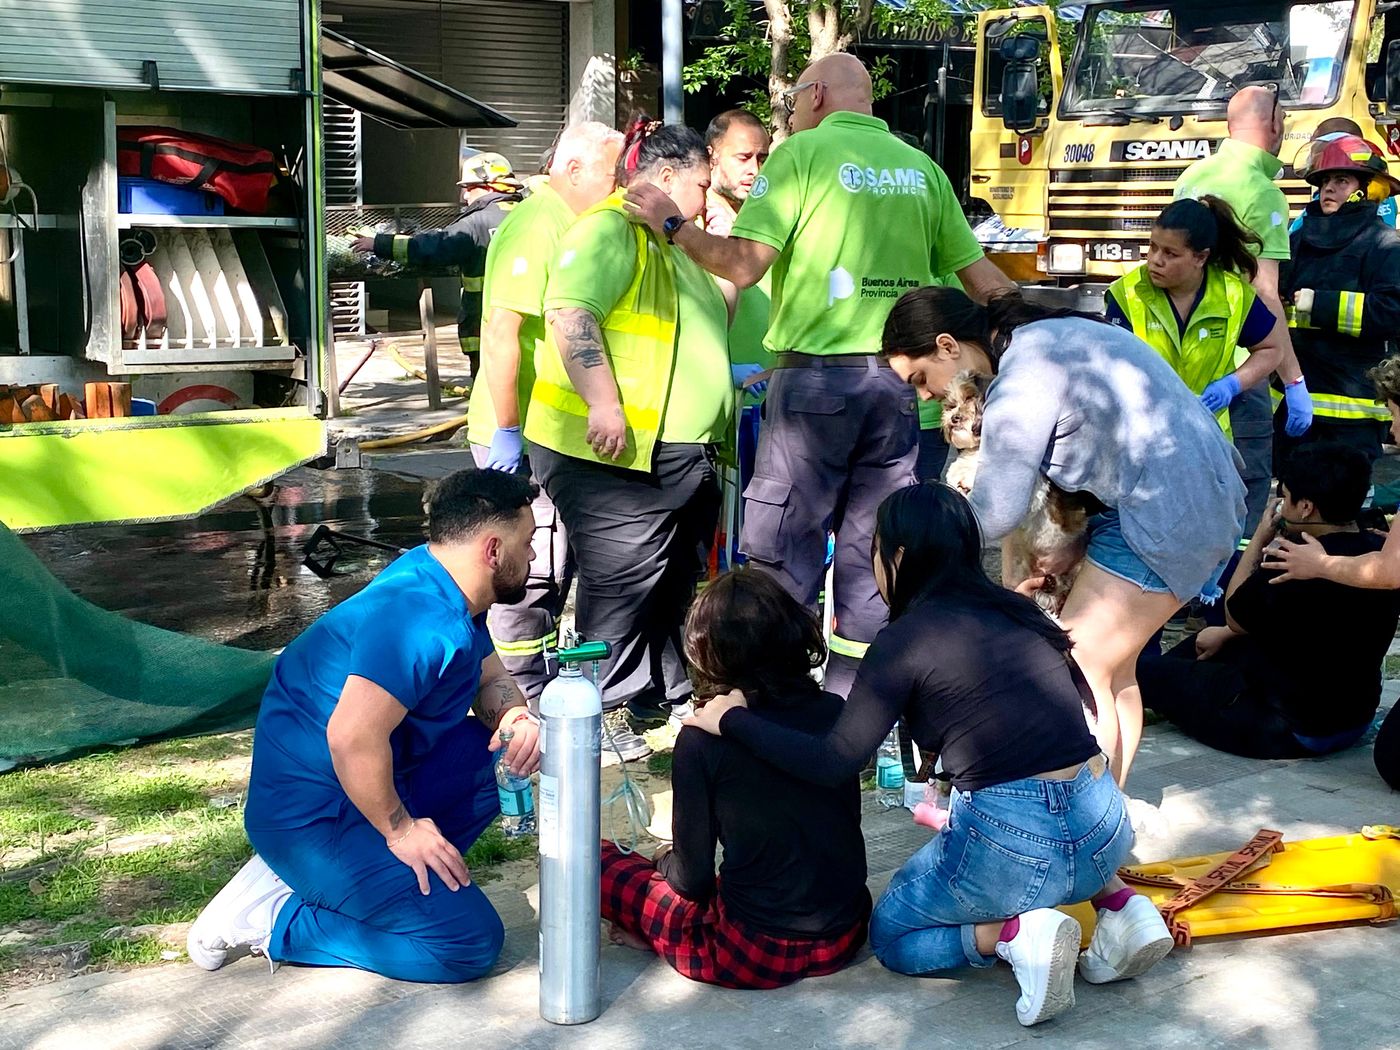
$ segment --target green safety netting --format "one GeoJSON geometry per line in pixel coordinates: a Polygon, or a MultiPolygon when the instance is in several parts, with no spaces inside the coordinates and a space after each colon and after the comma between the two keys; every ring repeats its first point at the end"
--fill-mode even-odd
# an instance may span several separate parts
{"type": "Polygon", "coordinates": [[[227,730],[250,726],[271,671],[276,654],[238,649],[144,624],[98,607],[78,597],[53,576],[17,536],[0,523],[0,550],[5,600],[0,602],[0,770],[21,763],[51,760],[77,750],[159,736],[227,730]]]}

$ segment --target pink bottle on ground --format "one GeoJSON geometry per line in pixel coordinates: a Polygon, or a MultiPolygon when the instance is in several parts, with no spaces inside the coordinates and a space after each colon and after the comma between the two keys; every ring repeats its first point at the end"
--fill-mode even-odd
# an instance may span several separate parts
{"type": "Polygon", "coordinates": [[[929,781],[926,786],[924,801],[917,803],[912,811],[915,823],[940,832],[948,822],[951,787],[950,781],[939,777],[929,781]]]}

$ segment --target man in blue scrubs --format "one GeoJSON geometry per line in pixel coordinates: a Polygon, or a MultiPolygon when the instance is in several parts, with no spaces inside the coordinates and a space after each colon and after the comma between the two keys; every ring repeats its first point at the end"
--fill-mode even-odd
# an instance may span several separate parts
{"type": "Polygon", "coordinates": [[[257,853],[203,911],[188,935],[189,957],[204,969],[218,969],[233,948],[247,947],[277,963],[356,967],[401,980],[451,983],[472,980],[490,971],[503,944],[503,924],[468,872],[462,854],[499,813],[493,762],[504,727],[514,732],[502,761],[519,774],[533,773],[539,763],[539,728],[494,651],[484,622],[490,605],[518,601],[524,591],[531,554],[533,484],[500,471],[470,469],[438,482],[426,500],[428,542],[404,554],[359,593],[325,614],[287,647],[275,665],[256,726],[244,826],[257,853]]]}

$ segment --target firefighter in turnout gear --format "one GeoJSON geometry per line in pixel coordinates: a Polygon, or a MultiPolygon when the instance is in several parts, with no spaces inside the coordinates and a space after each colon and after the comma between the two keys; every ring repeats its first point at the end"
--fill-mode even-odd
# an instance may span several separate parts
{"type": "Polygon", "coordinates": [[[487,249],[494,234],[510,210],[523,199],[523,188],[509,161],[499,153],[485,152],[463,158],[459,186],[463,211],[456,221],[444,229],[409,235],[387,233],[356,239],[353,249],[411,265],[458,268],[461,274],[462,296],[458,319],[459,340],[464,354],[468,356],[473,381],[479,375],[483,279],[487,249]]]}
{"type": "Polygon", "coordinates": [[[1317,139],[1296,168],[1320,193],[1307,206],[1302,224],[1291,236],[1291,263],[1284,271],[1279,289],[1289,310],[1293,341],[1313,402],[1314,425],[1305,437],[1291,438],[1276,424],[1277,453],[1282,457],[1303,442],[1329,439],[1361,449],[1373,462],[1380,457],[1388,419],[1386,407],[1376,401],[1367,372],[1386,357],[1386,340],[1400,330],[1400,235],[1376,215],[1378,202],[1400,190],[1400,182],[1390,176],[1380,149],[1356,136],[1342,135],[1317,139]]]}

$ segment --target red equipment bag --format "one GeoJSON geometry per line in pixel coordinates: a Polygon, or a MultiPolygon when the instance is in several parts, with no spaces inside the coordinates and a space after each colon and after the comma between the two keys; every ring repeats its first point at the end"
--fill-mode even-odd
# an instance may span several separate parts
{"type": "Polygon", "coordinates": [[[149,178],[193,189],[208,190],[223,198],[230,206],[249,213],[260,214],[266,212],[269,192],[278,172],[274,154],[268,150],[195,133],[153,126],[123,126],[118,128],[118,175],[149,178]]]}

